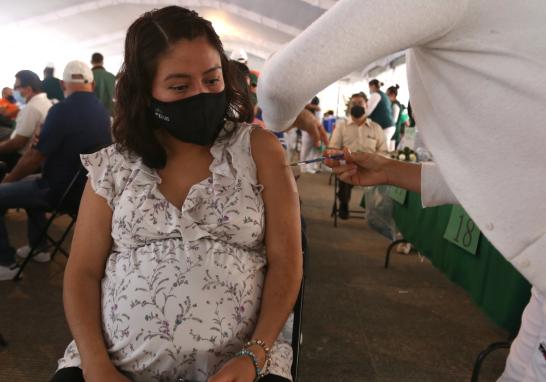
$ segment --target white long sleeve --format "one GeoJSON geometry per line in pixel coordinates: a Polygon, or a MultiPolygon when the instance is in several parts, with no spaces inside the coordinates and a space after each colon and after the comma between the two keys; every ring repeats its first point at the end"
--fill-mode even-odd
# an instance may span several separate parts
{"type": "Polygon", "coordinates": [[[318,92],[337,80],[356,70],[360,70],[376,60],[409,47],[430,41],[448,32],[464,11],[467,0],[341,0],[267,62],[261,75],[258,91],[258,99],[263,112],[264,120],[269,129],[276,131],[286,130],[293,122],[308,100],[318,92]],[[395,27],[387,28],[388,20],[392,20],[392,14],[400,14],[405,16],[397,19],[395,27]]]}
{"type": "Polygon", "coordinates": [[[366,112],[366,116],[370,116],[373,112],[381,100],[381,97],[379,93],[372,93],[367,103],[366,112]]]}
{"type": "Polygon", "coordinates": [[[434,163],[421,163],[421,199],[423,207],[432,207],[447,204],[460,204],[445,181],[438,168],[434,163]]]}

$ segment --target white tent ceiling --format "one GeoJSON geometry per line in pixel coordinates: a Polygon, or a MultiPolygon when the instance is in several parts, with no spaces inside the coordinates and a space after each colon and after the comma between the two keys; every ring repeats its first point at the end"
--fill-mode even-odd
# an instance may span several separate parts
{"type": "MultiPolygon", "coordinates": [[[[123,44],[126,30],[137,17],[148,10],[174,4],[193,9],[212,22],[223,41],[227,51],[242,48],[248,52],[251,67],[260,68],[266,58],[297,35],[331,6],[335,4],[335,0],[128,0],[96,0],[92,1],[78,0],[0,0],[0,30],[3,36],[14,36],[10,40],[13,45],[14,56],[10,60],[24,65],[23,59],[33,59],[26,64],[26,68],[43,68],[47,62],[53,62],[57,68],[62,68],[66,62],[72,59],[80,59],[88,61],[91,54],[96,51],[103,53],[107,67],[114,71],[118,69],[123,51],[123,44]]],[[[2,68],[1,79],[6,78],[7,64],[5,58],[1,61],[2,68]]],[[[11,78],[14,73],[8,73],[11,78]]]]}
{"type": "MultiPolygon", "coordinates": [[[[296,36],[338,1],[336,0],[54,0],[0,0],[0,35],[4,37],[2,53],[0,57],[0,87],[13,85],[15,72],[22,69],[30,69],[41,75],[46,63],[54,63],[59,77],[67,61],[76,59],[89,62],[92,53],[101,52],[105,57],[105,67],[116,74],[122,62],[123,48],[126,31],[132,22],[144,12],[168,5],[177,5],[193,9],[212,22],[228,52],[241,48],[248,52],[250,68],[260,70],[265,60],[273,53],[296,36]]],[[[370,69],[375,75],[399,58],[399,54],[384,59],[346,77],[344,83],[362,82],[370,69]]],[[[365,91],[364,84],[358,84],[365,91]]]]}

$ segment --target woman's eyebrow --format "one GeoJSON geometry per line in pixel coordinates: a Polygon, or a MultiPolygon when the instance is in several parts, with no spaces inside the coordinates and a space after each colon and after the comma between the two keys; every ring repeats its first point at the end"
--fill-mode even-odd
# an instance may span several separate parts
{"type": "Polygon", "coordinates": [[[175,78],[190,78],[191,76],[191,75],[183,73],[172,73],[168,75],[164,78],[164,82],[165,81],[175,78]]]}
{"type": "MultiPolygon", "coordinates": [[[[191,76],[190,74],[184,73],[171,73],[164,78],[164,82],[165,81],[175,78],[190,78],[191,76]]],[[[208,74],[217,70],[221,69],[221,65],[217,65],[203,72],[203,74],[208,74]]]]}
{"type": "Polygon", "coordinates": [[[217,70],[221,69],[221,65],[217,65],[209,69],[204,72],[203,73],[203,74],[207,74],[217,70]]]}

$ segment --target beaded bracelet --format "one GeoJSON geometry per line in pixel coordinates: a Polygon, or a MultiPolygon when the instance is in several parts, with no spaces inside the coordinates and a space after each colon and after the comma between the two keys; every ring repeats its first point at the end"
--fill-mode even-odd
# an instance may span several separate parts
{"type": "Polygon", "coordinates": [[[258,366],[258,362],[256,357],[254,353],[251,351],[245,348],[244,348],[238,352],[233,356],[236,357],[248,356],[251,360],[255,369],[256,377],[255,381],[256,381],[264,375],[260,373],[263,371],[258,366]]]}
{"type": "Polygon", "coordinates": [[[261,347],[267,355],[270,353],[270,349],[266,346],[265,341],[253,339],[249,341],[244,345],[245,348],[249,347],[253,345],[257,345],[261,347]]]}
{"type": "Polygon", "coordinates": [[[260,370],[259,376],[260,378],[268,374],[269,370],[269,366],[271,365],[271,361],[270,350],[266,345],[264,341],[258,339],[252,339],[245,344],[243,348],[248,350],[249,347],[253,345],[257,345],[261,347],[264,351],[265,355],[265,361],[263,366],[260,370]]]}

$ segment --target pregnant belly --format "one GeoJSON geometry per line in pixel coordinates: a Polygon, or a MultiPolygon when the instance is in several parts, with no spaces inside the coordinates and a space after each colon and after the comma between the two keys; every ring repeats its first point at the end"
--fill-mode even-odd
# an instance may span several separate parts
{"type": "Polygon", "coordinates": [[[151,380],[167,380],[174,377],[201,380],[213,372],[233,353],[239,350],[242,343],[251,335],[256,322],[264,275],[264,261],[259,254],[203,241],[190,247],[179,243],[165,243],[151,244],[126,254],[114,253],[109,259],[102,285],[102,308],[104,331],[110,355],[115,364],[137,380],[139,375],[145,380],[151,376],[163,376],[151,380]]]}

